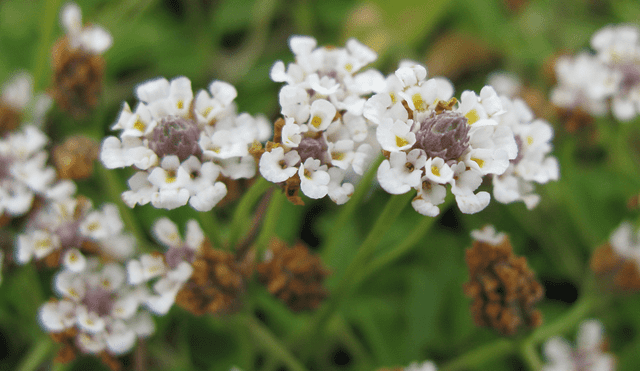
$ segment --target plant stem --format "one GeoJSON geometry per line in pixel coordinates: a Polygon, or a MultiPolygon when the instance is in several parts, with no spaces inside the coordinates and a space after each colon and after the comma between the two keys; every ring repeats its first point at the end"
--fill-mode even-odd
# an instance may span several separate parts
{"type": "Polygon", "coordinates": [[[542,342],[553,336],[565,333],[576,326],[577,326],[580,321],[584,319],[595,306],[598,302],[598,298],[593,295],[588,294],[581,297],[576,304],[573,305],[569,312],[559,318],[550,324],[543,326],[534,331],[530,336],[525,339],[524,344],[537,344],[542,342]]]}
{"type": "Polygon", "coordinates": [[[537,371],[543,368],[543,363],[539,356],[536,348],[533,344],[529,343],[524,343],[520,349],[520,353],[522,357],[525,361],[531,371],[537,371]]]}
{"type": "Polygon", "coordinates": [[[284,346],[270,330],[252,316],[244,315],[239,315],[241,321],[247,326],[257,343],[272,356],[278,357],[287,367],[291,371],[305,371],[306,369],[302,363],[284,346]]]}
{"type": "Polygon", "coordinates": [[[451,371],[477,368],[486,362],[496,358],[505,356],[514,352],[516,348],[512,340],[505,339],[498,339],[498,340],[470,351],[444,365],[440,370],[443,371],[451,371]]]}
{"type": "Polygon", "coordinates": [[[55,348],[55,343],[47,336],[42,336],[34,345],[30,351],[23,360],[18,367],[17,370],[22,371],[34,371],[38,369],[46,360],[50,358],[55,348]]]}
{"type": "MultiPolygon", "coordinates": [[[[355,279],[354,287],[356,287],[379,270],[396,261],[413,249],[431,228],[434,223],[436,222],[437,218],[424,216],[415,228],[413,228],[413,232],[399,244],[391,249],[388,250],[381,255],[372,260],[360,273],[355,279]]],[[[442,210],[446,209],[453,201],[453,197],[448,197],[441,206],[442,210]]]]}
{"type": "Polygon", "coordinates": [[[33,77],[34,91],[39,91],[43,86],[42,81],[44,78],[46,68],[50,59],[49,55],[51,47],[54,26],[57,19],[58,10],[61,0],[47,0],[41,18],[40,37],[38,49],[36,55],[36,59],[33,71],[33,77]]]}
{"type": "Polygon", "coordinates": [[[325,258],[332,256],[340,245],[340,240],[342,236],[342,227],[346,225],[365,195],[371,190],[371,183],[376,174],[380,163],[384,160],[384,156],[380,155],[371,165],[360,181],[349,201],[341,207],[341,210],[336,219],[334,225],[337,226],[328,237],[327,242],[323,248],[321,255],[325,258]]]}
{"type": "Polygon", "coordinates": [[[230,235],[229,238],[229,246],[233,249],[236,245],[240,236],[245,231],[245,224],[251,212],[251,209],[257,201],[272,185],[272,184],[262,177],[258,177],[254,184],[250,187],[241,199],[238,204],[232,218],[230,235]]]}
{"type": "MultiPolygon", "coordinates": [[[[329,299],[314,315],[310,321],[308,326],[304,329],[300,336],[296,337],[296,344],[304,344],[310,341],[318,341],[321,337],[319,335],[321,330],[350,293],[353,287],[354,279],[366,262],[374,252],[384,234],[392,227],[394,222],[409,201],[413,196],[412,192],[402,195],[395,195],[391,197],[361,246],[340,280],[337,287],[331,294],[329,299]]],[[[306,346],[305,351],[314,347],[306,346]]]]}
{"type": "Polygon", "coordinates": [[[262,223],[262,227],[255,243],[256,249],[256,259],[260,260],[262,256],[263,251],[269,242],[274,236],[274,232],[284,202],[287,201],[284,193],[276,189],[271,196],[265,217],[262,223]]]}
{"type": "Polygon", "coordinates": [[[205,234],[213,245],[218,248],[224,248],[225,244],[220,232],[221,230],[217,219],[215,215],[213,210],[207,212],[198,212],[198,218],[203,229],[205,234]]]}

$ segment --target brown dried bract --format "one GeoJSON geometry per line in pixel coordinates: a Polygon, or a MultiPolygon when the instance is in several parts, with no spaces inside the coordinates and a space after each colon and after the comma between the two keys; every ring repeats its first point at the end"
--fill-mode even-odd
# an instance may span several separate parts
{"type": "Polygon", "coordinates": [[[606,243],[595,250],[592,256],[590,264],[590,268],[598,277],[604,279],[599,281],[608,286],[621,291],[631,292],[640,290],[640,273],[636,264],[633,260],[622,256],[617,253],[610,243],[606,243]]]}
{"type": "Polygon", "coordinates": [[[242,269],[235,259],[234,255],[229,252],[213,248],[208,244],[204,244],[201,253],[192,264],[194,270],[191,277],[177,294],[176,303],[180,306],[196,315],[202,315],[206,313],[217,314],[222,314],[236,311],[240,305],[240,297],[245,288],[245,278],[251,273],[242,269]]]}
{"type": "Polygon", "coordinates": [[[268,291],[282,301],[293,311],[316,309],[329,293],[324,289],[323,284],[325,278],[329,273],[323,266],[320,258],[312,254],[306,246],[301,243],[296,244],[293,248],[288,248],[285,243],[279,240],[272,240],[269,247],[272,257],[268,261],[258,264],[256,268],[258,272],[260,281],[266,286],[268,291]]]}
{"type": "MultiPolygon", "coordinates": [[[[59,363],[66,364],[74,360],[78,352],[77,346],[75,344],[75,338],[77,334],[77,330],[74,326],[61,332],[55,333],[50,333],[50,337],[56,342],[61,344],[61,347],[58,351],[54,360],[55,362],[59,363]]],[[[53,301],[57,301],[54,298],[53,301]]]]}
{"type": "Polygon", "coordinates": [[[87,178],[92,175],[94,162],[97,158],[99,153],[99,144],[94,140],[81,135],[78,135],[70,137],[63,143],[53,148],[53,160],[58,173],[59,177],[66,179],[71,179],[75,180],[87,178]]]}
{"type": "Polygon", "coordinates": [[[533,306],[543,298],[543,288],[536,280],[534,274],[529,268],[524,257],[515,257],[509,240],[506,236],[500,244],[494,245],[480,241],[475,241],[472,247],[466,251],[466,260],[470,274],[470,281],[464,285],[464,293],[473,299],[471,310],[475,322],[477,326],[494,328],[504,335],[514,335],[522,324],[532,328],[539,326],[542,322],[542,314],[533,306]]]}
{"type": "Polygon", "coordinates": [[[279,118],[274,124],[274,131],[273,142],[278,144],[282,143],[282,130],[285,124],[285,120],[283,118],[279,118]]]}
{"type": "Polygon", "coordinates": [[[302,199],[299,195],[300,185],[301,180],[297,172],[291,178],[287,179],[285,183],[284,190],[287,199],[295,205],[301,206],[305,205],[302,199]]]}
{"type": "Polygon", "coordinates": [[[20,123],[21,119],[21,113],[11,107],[0,101],[0,134],[3,134],[7,132],[12,131],[18,127],[20,123]]]}
{"type": "Polygon", "coordinates": [[[104,59],[99,55],[90,54],[78,49],[70,48],[68,37],[64,37],[55,43],[52,52],[52,66],[54,71],[53,84],[51,94],[60,108],[75,117],[82,117],[98,105],[98,98],[101,92],[105,65],[104,59]]]}

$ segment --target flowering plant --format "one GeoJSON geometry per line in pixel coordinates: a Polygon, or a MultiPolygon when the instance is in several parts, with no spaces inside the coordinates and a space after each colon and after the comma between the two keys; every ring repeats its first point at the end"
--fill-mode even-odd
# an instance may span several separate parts
{"type": "Polygon", "coordinates": [[[626,2],[572,3],[579,10],[568,24],[546,21],[566,15],[562,8],[536,1],[481,2],[464,0],[457,7],[445,0],[422,5],[403,0],[390,5],[378,0],[344,3],[266,0],[234,2],[186,1],[83,1],[61,4],[53,0],[22,2],[0,2],[0,78],[0,155],[0,337],[8,344],[0,365],[6,369],[214,370],[483,370],[627,370],[640,362],[633,349],[640,274],[639,256],[640,164],[638,117],[640,110],[640,12],[626,2]],[[596,12],[617,23],[592,20],[596,12]]]}

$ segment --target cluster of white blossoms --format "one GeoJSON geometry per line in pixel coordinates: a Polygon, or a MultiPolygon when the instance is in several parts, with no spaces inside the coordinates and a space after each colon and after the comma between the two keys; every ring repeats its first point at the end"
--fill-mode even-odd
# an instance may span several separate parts
{"type": "Polygon", "coordinates": [[[128,280],[131,285],[145,285],[154,280],[152,292],[144,299],[145,305],[156,314],[163,315],[167,313],[174,303],[177,294],[187,280],[191,277],[193,270],[192,264],[205,242],[205,235],[195,220],[188,220],[186,227],[186,237],[183,241],[176,225],[167,218],[161,218],[153,225],[153,233],[157,240],[168,248],[164,254],[157,253],[145,254],[138,259],[130,260],[127,264],[128,280]]]}
{"type": "Polygon", "coordinates": [[[31,209],[35,197],[38,196],[47,199],[59,200],[74,194],[76,188],[73,182],[66,180],[58,181],[54,167],[47,166],[48,154],[44,147],[48,144],[49,140],[46,135],[33,125],[26,124],[20,131],[12,132],[0,139],[0,212],[15,217],[23,215],[31,209]]]}
{"type": "Polygon", "coordinates": [[[449,185],[459,207],[463,213],[474,213],[483,209],[489,204],[490,194],[484,191],[474,193],[486,175],[501,175],[509,168],[511,160],[517,159],[518,145],[510,125],[498,120],[505,112],[502,102],[491,86],[485,86],[478,95],[471,91],[463,92],[459,101],[452,99],[453,88],[448,80],[441,78],[426,79],[427,73],[425,66],[405,61],[395,73],[387,78],[384,91],[373,96],[367,101],[364,110],[364,116],[377,124],[376,136],[387,158],[378,169],[377,178],[383,189],[392,194],[402,194],[414,189],[418,192],[412,203],[415,210],[424,215],[435,216],[439,214],[438,205],[443,203],[447,192],[445,186],[449,185]]]}
{"type": "Polygon", "coordinates": [[[579,328],[576,340],[576,349],[572,348],[571,344],[564,339],[559,337],[554,337],[548,340],[543,346],[543,350],[548,362],[542,369],[542,371],[611,371],[615,370],[616,361],[613,355],[603,352],[603,328],[601,323],[596,320],[587,320],[582,323],[579,328]]]}
{"type": "Polygon", "coordinates": [[[634,25],[610,25],[596,32],[591,39],[591,47],[597,52],[594,54],[583,52],[574,57],[560,57],[555,66],[558,84],[551,93],[551,101],[559,107],[569,109],[580,109],[592,115],[599,116],[606,114],[610,105],[612,113],[618,120],[628,121],[640,114],[640,28],[634,25]]]}
{"type": "Polygon", "coordinates": [[[281,137],[276,133],[273,146],[268,146],[260,161],[260,172],[269,182],[282,183],[298,177],[301,191],[310,198],[318,199],[327,195],[338,204],[347,202],[354,190],[353,184],[343,181],[351,173],[362,175],[376,155],[378,148],[371,123],[362,116],[366,97],[384,87],[384,78],[379,71],[371,69],[363,72],[358,71],[377,58],[377,54],[353,38],[348,40],[345,48],[321,47],[316,49],[317,43],[313,37],[295,36],[289,39],[290,47],[295,56],[295,61],[287,66],[281,61],[275,62],[270,74],[273,81],[287,83],[280,90],[279,97],[284,123],[281,129],[281,137]]]}
{"type": "Polygon", "coordinates": [[[230,84],[219,81],[212,82],[208,91],[201,90],[194,98],[190,80],[185,77],[178,77],[171,81],[161,78],[139,85],[135,91],[140,102],[133,112],[126,102],[113,130],[122,130],[120,137],[108,137],[103,141],[100,157],[105,167],[112,169],[133,166],[139,171],[129,179],[130,190],[123,193],[122,198],[127,205],[132,207],[149,203],[158,208],[173,209],[188,203],[197,211],[209,211],[227,194],[226,185],[219,179],[224,176],[231,179],[250,178],[256,174],[256,162],[248,150],[253,143],[266,141],[271,135],[270,123],[263,117],[255,118],[246,113],[237,114],[234,100],[237,94],[236,89],[230,84]]]}
{"type": "Polygon", "coordinates": [[[83,252],[113,260],[123,261],[132,255],[135,251],[135,238],[123,230],[124,226],[116,206],[112,204],[104,204],[100,210],[95,210],[88,199],[81,197],[49,202],[46,206],[38,210],[30,219],[25,229],[17,238],[15,255],[17,263],[24,264],[34,259],[39,260],[47,258],[47,264],[53,266],[61,264],[68,270],[72,272],[83,272],[87,267],[87,258],[83,252]]]}
{"type": "Polygon", "coordinates": [[[54,288],[62,298],[45,303],[39,310],[40,323],[45,330],[53,334],[60,334],[73,337],[68,342],[84,353],[95,354],[105,351],[113,355],[119,355],[127,352],[133,348],[137,338],[147,337],[154,333],[155,326],[151,316],[147,311],[141,309],[141,304],[146,295],[145,291],[127,284],[125,268],[116,263],[100,264],[97,258],[87,259],[85,270],[81,272],[61,271],[54,277],[54,288]]]}
{"type": "Polygon", "coordinates": [[[60,13],[60,21],[66,32],[69,40],[69,44],[72,49],[79,49],[90,54],[98,55],[103,53],[111,47],[113,40],[109,32],[100,26],[96,25],[89,25],[83,28],[81,9],[77,4],[69,2],[63,7],[60,13]]]}
{"type": "Polygon", "coordinates": [[[528,209],[534,208],[540,200],[540,196],[534,193],[534,183],[544,184],[550,181],[559,179],[559,165],[557,159],[550,155],[553,148],[551,141],[554,135],[552,126],[546,121],[542,119],[535,119],[533,113],[524,101],[518,98],[512,99],[501,95],[501,101],[505,113],[495,118],[499,125],[503,125],[511,128],[518,148],[517,156],[511,160],[507,169],[501,174],[493,174],[493,194],[495,199],[502,203],[509,203],[517,201],[523,201],[528,209]]]}
{"type": "Polygon", "coordinates": [[[404,368],[404,371],[437,371],[437,368],[435,364],[431,361],[426,361],[421,363],[415,362],[404,368]]]}
{"type": "Polygon", "coordinates": [[[630,259],[635,262],[640,271],[640,231],[636,230],[630,222],[624,222],[611,234],[609,241],[610,244],[618,255],[623,258],[630,259]]]}

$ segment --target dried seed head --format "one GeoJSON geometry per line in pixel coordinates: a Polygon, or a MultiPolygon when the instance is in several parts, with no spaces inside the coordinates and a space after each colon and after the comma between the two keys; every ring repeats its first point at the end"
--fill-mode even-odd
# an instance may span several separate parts
{"type": "Polygon", "coordinates": [[[153,129],[153,137],[148,146],[161,158],[168,155],[177,155],[181,163],[193,155],[200,157],[202,152],[198,143],[200,132],[196,123],[192,120],[174,116],[170,116],[162,119],[158,126],[153,129]]]}
{"type": "Polygon", "coordinates": [[[414,148],[423,149],[429,158],[440,157],[447,163],[458,159],[468,147],[468,135],[470,126],[467,123],[467,118],[456,112],[448,111],[444,111],[439,114],[432,113],[432,115],[422,122],[420,127],[416,133],[416,141],[414,148]]]}
{"type": "Polygon", "coordinates": [[[200,254],[193,263],[193,274],[176,296],[176,303],[180,306],[196,315],[201,315],[206,313],[217,314],[232,313],[240,307],[240,298],[245,288],[245,278],[248,272],[244,272],[236,261],[234,255],[226,251],[213,248],[206,243],[200,254]]]}
{"type": "Polygon", "coordinates": [[[492,327],[504,335],[514,335],[520,326],[525,325],[531,328],[539,326],[542,322],[541,313],[534,306],[544,295],[542,286],[536,281],[534,274],[529,268],[524,257],[516,257],[513,253],[509,240],[506,236],[496,245],[482,241],[475,241],[472,247],[466,251],[466,260],[470,275],[470,281],[464,285],[464,293],[473,299],[471,310],[476,325],[483,327],[492,327]]]}
{"type": "Polygon", "coordinates": [[[74,49],[70,47],[68,38],[64,37],[55,44],[52,51],[52,64],[54,72],[53,88],[51,94],[60,108],[75,117],[84,117],[90,111],[97,106],[99,96],[101,92],[105,65],[104,60],[100,55],[89,54],[81,49],[74,49]]]}
{"type": "Polygon", "coordinates": [[[324,279],[329,273],[322,265],[320,258],[312,254],[306,246],[300,243],[296,244],[293,248],[288,248],[283,241],[273,240],[270,245],[269,249],[271,257],[268,261],[258,264],[257,269],[260,281],[265,284],[269,292],[280,299],[293,311],[311,310],[316,309],[328,294],[323,285],[324,279]]]}
{"type": "Polygon", "coordinates": [[[79,135],[70,137],[63,143],[57,146],[53,150],[53,160],[57,170],[58,174],[61,178],[78,180],[87,178],[93,174],[93,165],[98,156],[99,150],[99,145],[95,140],[79,135]]]}

